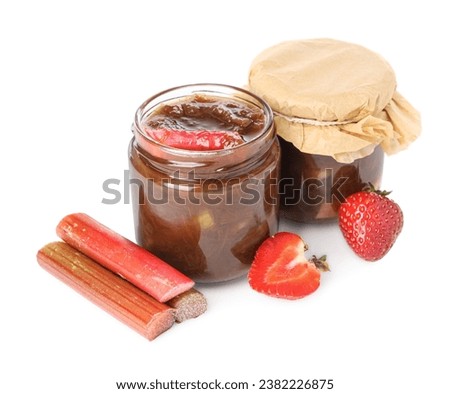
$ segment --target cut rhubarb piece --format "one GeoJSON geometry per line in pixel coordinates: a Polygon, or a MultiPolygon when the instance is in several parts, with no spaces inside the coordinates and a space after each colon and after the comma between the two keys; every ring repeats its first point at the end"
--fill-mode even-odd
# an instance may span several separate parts
{"type": "Polygon", "coordinates": [[[57,226],[57,233],[60,238],[98,263],[121,276],[161,302],[165,302],[178,295],[185,292],[194,286],[195,282],[150,252],[106,227],[82,212],[65,216],[57,226]]]}
{"type": "Polygon", "coordinates": [[[197,130],[178,130],[159,128],[161,129],[154,129],[146,128],[145,130],[146,134],[159,143],[172,147],[181,149],[202,151],[215,150],[219,150],[234,147],[243,143],[244,141],[239,133],[234,131],[197,130]]]}
{"type": "Polygon", "coordinates": [[[53,242],[38,250],[37,259],[40,265],[50,273],[113,316],[150,340],[154,339],[173,325],[174,321],[174,310],[168,306],[159,302],[149,295],[117,275],[98,264],[90,258],[63,242],[53,242]]]}
{"type": "Polygon", "coordinates": [[[205,312],[207,308],[207,303],[206,299],[203,294],[196,289],[192,288],[186,292],[179,295],[168,301],[167,304],[173,308],[175,312],[175,320],[178,322],[182,322],[185,320],[197,317],[205,312]]]}

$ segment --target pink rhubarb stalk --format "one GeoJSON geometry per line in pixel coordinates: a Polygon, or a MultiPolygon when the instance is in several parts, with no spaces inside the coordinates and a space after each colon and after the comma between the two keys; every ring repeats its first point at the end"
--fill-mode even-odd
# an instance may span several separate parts
{"type": "Polygon", "coordinates": [[[175,319],[174,310],[166,305],[159,302],[146,293],[112,272],[108,270],[64,242],[54,242],[45,246],[38,251],[37,260],[42,267],[53,275],[110,314],[150,340],[152,340],[172,326],[175,319]]]}
{"type": "Polygon", "coordinates": [[[76,213],[64,217],[58,225],[56,230],[59,237],[70,245],[106,268],[118,274],[161,302],[165,302],[190,289],[196,284],[189,278],[170,265],[148,251],[120,235],[83,213],[76,213]]]}

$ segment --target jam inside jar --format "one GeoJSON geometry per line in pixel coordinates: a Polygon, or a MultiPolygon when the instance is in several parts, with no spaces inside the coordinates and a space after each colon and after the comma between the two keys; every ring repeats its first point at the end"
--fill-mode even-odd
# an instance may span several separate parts
{"type": "MultiPolygon", "coordinates": [[[[278,187],[280,160],[280,147],[275,133],[271,109],[263,100],[245,90],[226,85],[206,84],[197,84],[178,87],[164,91],[150,98],[138,108],[132,129],[134,134],[129,147],[130,178],[136,238],[139,244],[198,282],[208,283],[230,280],[246,274],[259,245],[278,230],[278,187]],[[223,146],[204,150],[198,139],[192,148],[186,144],[186,139],[179,147],[168,144],[173,135],[177,138],[187,132],[205,130],[209,137],[216,131],[238,134],[240,142],[230,145],[227,140],[223,146]],[[151,130],[158,131],[171,129],[171,137],[157,140],[151,130]]],[[[188,140],[196,137],[189,134],[188,140]]]]}
{"type": "Polygon", "coordinates": [[[383,169],[384,153],[381,147],[377,146],[372,153],[365,157],[357,159],[350,163],[340,163],[330,156],[304,153],[299,150],[291,143],[279,137],[282,153],[280,191],[281,215],[286,218],[300,222],[313,223],[336,221],[341,203],[350,195],[361,190],[371,182],[377,189],[380,185],[383,169]]]}

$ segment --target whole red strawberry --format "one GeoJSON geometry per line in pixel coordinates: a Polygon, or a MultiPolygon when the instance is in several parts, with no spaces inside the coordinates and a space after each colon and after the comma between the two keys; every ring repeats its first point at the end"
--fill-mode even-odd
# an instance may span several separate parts
{"type": "Polygon", "coordinates": [[[403,226],[403,214],[398,204],[387,197],[390,192],[374,190],[374,188],[371,184],[368,189],[350,195],[340,207],[339,212],[339,226],[349,246],[362,258],[368,261],[375,261],[381,259],[390,250],[401,231],[403,226]]]}
{"type": "Polygon", "coordinates": [[[298,299],[310,294],[316,290],[320,284],[321,271],[328,271],[329,269],[325,255],[319,259],[314,256],[309,261],[304,254],[307,248],[303,240],[299,235],[288,232],[280,232],[266,239],[257,250],[254,260],[249,271],[248,277],[250,286],[255,290],[261,293],[274,297],[290,299],[298,299]]]}

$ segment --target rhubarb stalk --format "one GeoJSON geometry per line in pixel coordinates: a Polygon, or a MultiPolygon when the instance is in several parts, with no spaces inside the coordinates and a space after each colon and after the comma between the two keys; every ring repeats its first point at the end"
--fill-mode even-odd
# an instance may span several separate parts
{"type": "Polygon", "coordinates": [[[188,319],[195,318],[202,314],[206,311],[207,307],[207,303],[206,299],[202,293],[193,288],[186,292],[179,295],[168,301],[167,303],[170,307],[174,308],[175,319],[178,323],[188,319]]]}
{"type": "Polygon", "coordinates": [[[57,233],[60,238],[98,263],[121,276],[161,302],[166,302],[174,297],[191,289],[195,283],[189,278],[170,265],[148,251],[96,221],[82,212],[65,216],[57,226],[57,233]]]}
{"type": "Polygon", "coordinates": [[[98,264],[90,258],[63,242],[54,242],[45,246],[38,251],[37,260],[42,267],[85,297],[151,341],[172,326],[174,322],[174,310],[168,306],[159,302],[149,295],[134,286],[122,278],[98,264]]]}

